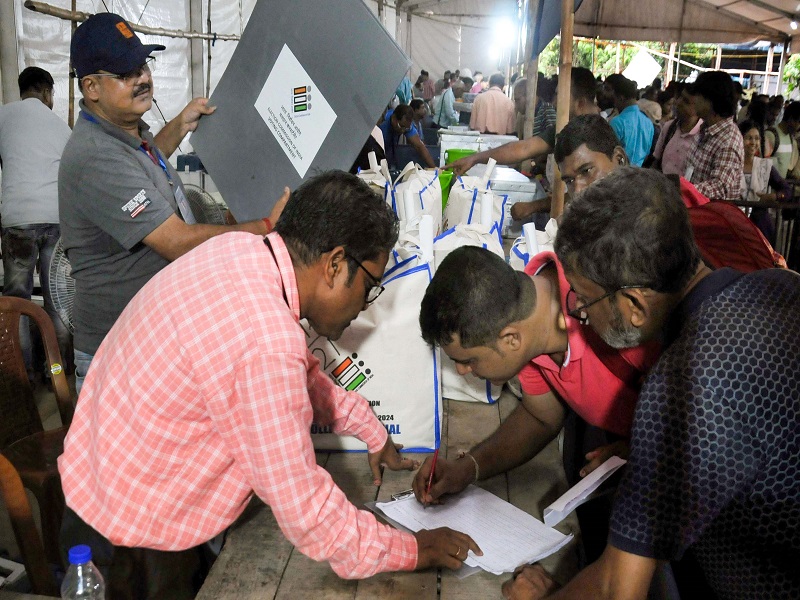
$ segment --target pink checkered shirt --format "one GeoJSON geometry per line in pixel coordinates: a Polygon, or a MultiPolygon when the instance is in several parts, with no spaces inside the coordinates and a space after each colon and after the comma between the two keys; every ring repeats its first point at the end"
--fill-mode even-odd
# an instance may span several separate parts
{"type": "Polygon", "coordinates": [[[372,452],[382,449],[388,435],[363,398],[335,386],[306,348],[306,335],[298,323],[300,311],[296,279],[288,251],[278,234],[269,235],[278,265],[259,236],[231,232],[208,241],[162,270],[134,297],[103,342],[93,360],[59,464],[66,502],[82,519],[116,545],[172,550],[187,549],[210,539],[237,520],[255,491],[271,508],[284,534],[301,552],[316,560],[327,560],[341,577],[362,578],[381,571],[414,569],[417,561],[416,538],[378,523],[372,514],[355,508],[316,461],[310,434],[311,423],[330,424],[336,433],[357,435],[372,452]]]}
{"type": "Polygon", "coordinates": [[[732,116],[710,126],[704,124],[687,160],[687,171],[692,168],[691,177],[686,177],[702,194],[712,200],[739,200],[743,166],[744,153],[742,136],[732,116]]]}

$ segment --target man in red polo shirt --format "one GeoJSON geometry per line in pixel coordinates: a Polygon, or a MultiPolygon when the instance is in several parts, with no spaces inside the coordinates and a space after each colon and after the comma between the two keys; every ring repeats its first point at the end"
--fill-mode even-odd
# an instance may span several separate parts
{"type": "MultiPolygon", "coordinates": [[[[656,361],[659,349],[656,344],[616,351],[607,345],[588,327],[582,326],[583,314],[575,309],[575,298],[554,253],[542,253],[531,259],[524,273],[512,269],[503,259],[479,247],[463,247],[448,255],[438,268],[421,304],[420,325],[424,340],[439,347],[455,361],[460,374],[470,373],[499,385],[518,375],[523,389],[522,401],[495,432],[458,460],[438,459],[430,494],[425,492],[432,462],[426,459],[412,483],[418,500],[425,504],[438,502],[442,495],[459,493],[472,482],[506,472],[530,460],[557,436],[570,412],[609,435],[599,437],[599,446],[576,450],[576,467],[568,469],[573,480],[587,474],[612,454],[624,454],[631,427],[640,379],[656,361]]],[[[604,545],[605,536],[600,533],[587,549],[587,556],[596,556],[604,545]]]]}

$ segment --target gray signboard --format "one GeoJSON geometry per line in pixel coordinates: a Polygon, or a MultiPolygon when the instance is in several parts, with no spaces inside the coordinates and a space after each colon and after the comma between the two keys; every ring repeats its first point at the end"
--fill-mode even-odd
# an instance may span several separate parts
{"type": "Polygon", "coordinates": [[[202,118],[190,141],[238,221],[266,217],[285,186],[295,189],[304,179],[330,169],[349,169],[411,63],[362,0],[259,0],[228,66],[209,102],[218,107],[214,114],[202,118]]]}

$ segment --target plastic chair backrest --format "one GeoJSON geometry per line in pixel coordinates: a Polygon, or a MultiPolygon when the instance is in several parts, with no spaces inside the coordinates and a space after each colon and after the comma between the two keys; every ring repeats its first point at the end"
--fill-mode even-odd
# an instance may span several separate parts
{"type": "Polygon", "coordinates": [[[28,379],[21,348],[19,333],[20,319],[22,315],[28,316],[37,326],[41,335],[51,375],[51,380],[63,426],[70,424],[74,410],[53,324],[42,308],[30,301],[14,297],[2,296],[0,300],[0,416],[0,450],[16,441],[34,433],[42,431],[43,427],[34,399],[32,387],[28,379]]]}
{"type": "Polygon", "coordinates": [[[47,595],[58,596],[58,590],[46,558],[42,541],[34,522],[31,507],[20,477],[13,465],[0,453],[0,496],[8,511],[14,534],[22,556],[26,571],[34,593],[47,595]]]}

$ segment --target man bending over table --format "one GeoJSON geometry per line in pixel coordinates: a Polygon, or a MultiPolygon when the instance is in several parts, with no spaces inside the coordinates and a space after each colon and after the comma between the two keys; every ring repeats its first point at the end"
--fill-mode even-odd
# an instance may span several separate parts
{"type": "Polygon", "coordinates": [[[367,444],[374,483],[380,484],[380,463],[394,470],[414,468],[413,460],[403,459],[363,397],[335,386],[306,347],[306,333],[299,323],[304,317],[318,334],[337,340],[347,326],[381,294],[381,277],[398,233],[397,219],[386,204],[354,175],[332,171],[309,180],[294,191],[274,230],[267,238],[249,233],[228,233],[213,238],[166,266],[132,299],[102,343],[92,363],[59,464],[67,507],[62,530],[62,546],[88,542],[99,567],[106,572],[109,598],[193,598],[192,579],[200,564],[199,547],[234,523],[255,493],[270,506],[283,533],[301,552],[318,561],[326,560],[342,578],[364,578],[383,571],[422,569],[433,566],[460,567],[469,550],[481,552],[470,536],[447,529],[404,533],[378,523],[372,514],[355,508],[316,461],[310,433],[311,424],[329,425],[338,434],[353,435],[367,444]]]}

